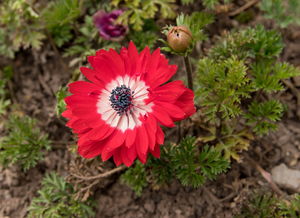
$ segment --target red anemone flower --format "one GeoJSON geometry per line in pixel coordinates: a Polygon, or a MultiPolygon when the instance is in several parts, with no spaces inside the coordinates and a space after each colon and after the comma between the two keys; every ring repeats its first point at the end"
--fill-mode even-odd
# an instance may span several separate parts
{"type": "Polygon", "coordinates": [[[193,92],[185,87],[182,81],[175,81],[166,83],[175,73],[177,69],[177,65],[169,65],[167,60],[158,48],[151,54],[148,46],[139,54],[134,44],[130,42],[128,49],[123,47],[119,55],[115,50],[111,49],[109,51],[101,50],[97,51],[95,56],[88,57],[88,60],[93,69],[82,67],[81,71],[90,82],[83,81],[79,81],[69,84],[69,91],[73,94],[65,99],[67,105],[67,109],[62,115],[69,119],[67,126],[73,129],[74,133],[78,134],[78,153],[85,158],[92,158],[96,156],[101,155],[103,162],[113,156],[116,165],[124,164],[129,167],[137,157],[143,163],[145,163],[149,152],[156,157],[160,157],[160,147],[164,142],[164,134],[160,126],[174,127],[174,121],[178,121],[186,118],[194,113],[195,109],[193,100],[194,96],[193,92]]]}

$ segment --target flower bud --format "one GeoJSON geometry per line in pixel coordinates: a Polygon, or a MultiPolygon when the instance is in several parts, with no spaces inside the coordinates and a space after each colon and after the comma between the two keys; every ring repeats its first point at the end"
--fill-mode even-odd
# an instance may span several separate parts
{"type": "Polygon", "coordinates": [[[114,10],[113,12],[107,13],[103,11],[99,11],[93,16],[93,20],[95,25],[98,29],[100,34],[104,39],[114,41],[121,41],[127,33],[128,29],[127,27],[120,24],[115,23],[117,19],[123,12],[122,10],[114,10]]]}
{"type": "Polygon", "coordinates": [[[167,39],[168,43],[171,48],[175,51],[178,52],[184,52],[187,50],[191,43],[192,39],[192,34],[190,30],[185,26],[175,26],[168,32],[167,39]]]}

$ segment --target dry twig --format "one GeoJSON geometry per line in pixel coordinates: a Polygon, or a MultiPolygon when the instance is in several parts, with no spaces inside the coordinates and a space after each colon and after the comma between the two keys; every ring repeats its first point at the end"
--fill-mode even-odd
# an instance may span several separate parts
{"type": "Polygon", "coordinates": [[[246,4],[232,12],[229,13],[229,16],[235,16],[239,14],[245,10],[251,7],[259,2],[259,0],[252,0],[246,3],[246,4]]]}
{"type": "Polygon", "coordinates": [[[113,174],[123,170],[126,169],[126,166],[123,165],[123,166],[118,167],[104,173],[103,173],[93,176],[86,177],[84,176],[73,174],[71,175],[79,179],[86,180],[93,180],[107,177],[113,175],[113,174]]]}
{"type": "Polygon", "coordinates": [[[271,174],[263,169],[258,163],[247,155],[245,155],[246,160],[252,165],[256,168],[256,169],[262,176],[270,185],[273,191],[277,193],[278,195],[283,196],[285,195],[283,191],[281,191],[279,187],[273,182],[271,174]]]}

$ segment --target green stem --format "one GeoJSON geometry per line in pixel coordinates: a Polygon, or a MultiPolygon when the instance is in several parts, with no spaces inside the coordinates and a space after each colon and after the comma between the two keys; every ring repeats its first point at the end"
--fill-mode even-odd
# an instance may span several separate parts
{"type": "Polygon", "coordinates": [[[185,56],[184,59],[185,66],[187,75],[188,84],[188,88],[189,88],[194,91],[193,87],[193,83],[192,70],[190,61],[189,56],[185,56]]]}

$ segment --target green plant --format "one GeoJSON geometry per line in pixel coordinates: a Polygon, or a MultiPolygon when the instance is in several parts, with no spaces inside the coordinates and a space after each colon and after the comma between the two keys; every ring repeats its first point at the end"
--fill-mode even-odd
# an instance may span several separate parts
{"type": "Polygon", "coordinates": [[[45,34],[41,31],[42,27],[39,22],[39,15],[29,3],[25,0],[4,0],[0,5],[0,23],[1,27],[0,34],[0,55],[9,56],[7,57],[13,58],[15,52],[21,48],[25,49],[31,47],[35,49],[40,49],[42,44],[42,40],[45,38],[45,34]]]}
{"type": "Polygon", "coordinates": [[[55,110],[57,115],[61,115],[62,112],[66,110],[66,104],[64,100],[68,95],[67,87],[61,87],[56,93],[56,101],[57,101],[55,110]]]}
{"type": "Polygon", "coordinates": [[[281,119],[283,112],[283,105],[278,101],[269,97],[269,94],[284,90],[281,81],[300,74],[298,69],[286,63],[278,62],[277,58],[283,47],[279,34],[274,31],[265,30],[261,25],[254,28],[249,28],[238,32],[234,31],[226,36],[210,50],[208,57],[202,59],[198,61],[196,101],[201,107],[201,112],[206,123],[206,128],[210,133],[201,139],[205,142],[209,142],[215,145],[220,152],[224,153],[225,157],[240,160],[238,153],[242,150],[247,150],[254,134],[261,135],[266,134],[271,130],[275,130],[277,126],[275,123],[281,119]]]}
{"type": "Polygon", "coordinates": [[[153,19],[158,11],[162,18],[172,18],[177,17],[174,10],[175,4],[174,6],[175,0],[123,0],[112,0],[111,5],[116,8],[125,7],[126,9],[124,13],[118,18],[118,22],[119,22],[125,25],[131,25],[135,31],[141,31],[143,26],[146,19],[153,19]]]}
{"type": "Polygon", "coordinates": [[[28,116],[19,116],[11,114],[8,120],[5,124],[6,130],[6,135],[1,138],[0,143],[0,163],[5,166],[16,164],[20,166],[23,170],[27,170],[30,168],[35,166],[39,160],[43,159],[43,149],[50,150],[50,143],[45,134],[41,133],[40,129],[36,127],[36,121],[28,116]]]}
{"type": "Polygon", "coordinates": [[[42,187],[38,192],[39,196],[33,199],[28,209],[29,212],[28,217],[37,218],[43,218],[76,217],[94,217],[95,213],[93,210],[93,201],[90,199],[85,202],[81,202],[74,199],[73,195],[74,191],[71,184],[67,183],[63,178],[59,176],[55,173],[50,173],[45,176],[42,182],[42,187]]]}
{"type": "MultiPolygon", "coordinates": [[[[226,4],[232,1],[230,0],[202,0],[202,2],[201,2],[205,8],[211,9],[215,9],[215,7],[223,3],[226,4]]],[[[181,0],[182,4],[186,5],[191,4],[192,4],[196,1],[194,0],[181,0]]]]}
{"type": "MultiPolygon", "coordinates": [[[[188,49],[182,54],[175,51],[170,47],[169,47],[167,42],[165,40],[161,39],[160,39],[166,46],[161,48],[163,51],[170,52],[173,54],[187,56],[193,49],[196,43],[197,42],[202,41],[207,38],[203,31],[204,27],[208,25],[213,22],[214,18],[212,14],[207,13],[203,12],[194,12],[190,15],[188,15],[180,14],[176,19],[176,25],[179,26],[185,26],[191,31],[192,35],[192,41],[188,49]]],[[[170,25],[164,27],[162,33],[167,36],[169,32],[174,26],[170,25]]]]}
{"type": "Polygon", "coordinates": [[[150,184],[153,186],[158,186],[169,182],[173,179],[177,179],[185,186],[199,187],[199,186],[203,185],[206,179],[215,179],[218,174],[226,171],[229,167],[229,163],[214,147],[204,146],[200,146],[196,141],[196,137],[185,137],[178,145],[170,144],[165,145],[162,149],[161,159],[151,158],[148,160],[147,164],[143,165],[138,162],[137,161],[135,166],[127,170],[125,174],[122,177],[123,181],[135,190],[139,196],[144,188],[150,184]]]}
{"type": "Polygon", "coordinates": [[[260,4],[260,9],[264,12],[264,16],[267,18],[275,20],[278,25],[282,28],[286,27],[290,24],[300,24],[300,18],[299,14],[300,6],[300,2],[297,0],[262,0],[260,4]]]}
{"type": "Polygon", "coordinates": [[[7,91],[7,84],[8,82],[11,78],[13,74],[13,71],[11,66],[5,66],[0,72],[0,116],[6,114],[7,110],[8,107],[11,103],[10,99],[7,98],[9,93],[7,91]]]}
{"type": "Polygon", "coordinates": [[[296,218],[300,216],[300,196],[296,195],[289,201],[287,201],[271,195],[272,194],[257,194],[257,193],[250,197],[250,198],[243,206],[241,210],[240,214],[235,216],[237,218],[244,218],[248,217],[259,218],[278,218],[285,217],[296,218]]]}
{"type": "Polygon", "coordinates": [[[73,37],[72,31],[74,27],[76,19],[80,16],[83,9],[83,1],[75,0],[56,0],[49,3],[45,9],[43,9],[42,14],[43,21],[45,22],[45,26],[53,38],[54,41],[57,46],[60,47],[65,43],[71,40],[73,37]]]}

